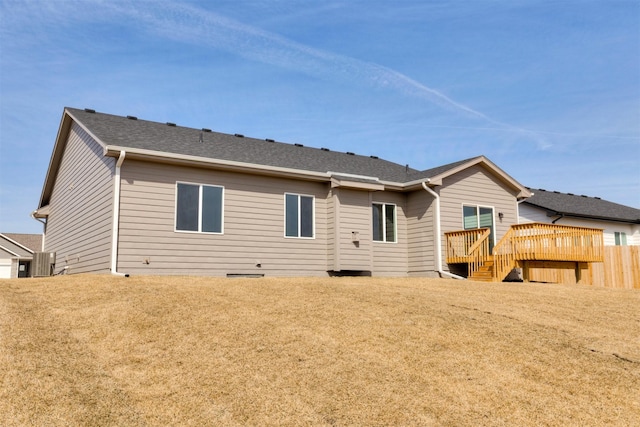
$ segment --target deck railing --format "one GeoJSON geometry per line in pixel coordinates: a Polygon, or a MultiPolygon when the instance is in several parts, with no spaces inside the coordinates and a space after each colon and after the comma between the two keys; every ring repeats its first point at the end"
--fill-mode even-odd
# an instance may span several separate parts
{"type": "Polygon", "coordinates": [[[449,232],[445,233],[447,241],[447,263],[468,263],[470,274],[493,255],[494,266],[493,268],[494,280],[501,281],[517,265],[518,261],[537,260],[587,262],[602,262],[604,258],[603,234],[601,229],[578,227],[539,223],[513,225],[496,245],[490,255],[488,248],[488,228],[480,229],[449,232]]]}
{"type": "Polygon", "coordinates": [[[493,251],[494,259],[494,278],[501,281],[516,265],[516,261],[538,260],[553,261],[600,262],[604,261],[604,249],[603,234],[601,229],[539,223],[512,225],[510,229],[502,238],[495,247],[493,251]]]}
{"type": "Polygon", "coordinates": [[[447,263],[467,263],[469,268],[469,275],[478,270],[485,260],[486,261],[491,254],[489,250],[489,238],[491,230],[488,228],[479,228],[481,229],[464,230],[444,233],[447,239],[447,263]]]}

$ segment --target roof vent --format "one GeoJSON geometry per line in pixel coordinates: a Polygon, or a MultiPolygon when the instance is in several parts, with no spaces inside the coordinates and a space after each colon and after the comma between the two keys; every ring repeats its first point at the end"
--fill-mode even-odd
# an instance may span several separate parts
{"type": "Polygon", "coordinates": [[[166,123],[167,126],[176,127],[176,124],[175,123],[167,122],[166,123]]]}
{"type": "Polygon", "coordinates": [[[587,198],[589,196],[585,195],[581,195],[581,197],[583,197],[587,198]]]}
{"type": "Polygon", "coordinates": [[[594,197],[595,199],[600,200],[602,199],[599,197],[594,197]]]}
{"type": "Polygon", "coordinates": [[[127,119],[133,120],[137,120],[137,117],[136,116],[132,116],[128,115],[127,117],[126,115],[127,119]]]}
{"type": "Polygon", "coordinates": [[[547,191],[544,189],[539,189],[539,191],[547,191]]]}
{"type": "Polygon", "coordinates": [[[328,151],[326,152],[331,151],[327,148],[324,148],[324,147],[320,149],[323,151],[328,151]]]}
{"type": "Polygon", "coordinates": [[[374,155],[371,155],[370,158],[375,159],[379,159],[379,157],[374,155]]]}
{"type": "Polygon", "coordinates": [[[244,136],[245,135],[241,134],[236,133],[235,135],[234,133],[234,136],[240,138],[244,138],[244,136]]]}
{"type": "Polygon", "coordinates": [[[299,147],[304,147],[304,146],[303,144],[295,143],[294,146],[299,147]]]}
{"type": "Polygon", "coordinates": [[[275,142],[275,140],[267,138],[266,137],[265,141],[270,142],[275,142]]]}
{"type": "Polygon", "coordinates": [[[351,152],[346,152],[347,155],[355,155],[355,153],[351,152]]]}
{"type": "Polygon", "coordinates": [[[93,109],[85,108],[84,111],[90,113],[95,113],[97,112],[93,109]]]}
{"type": "Polygon", "coordinates": [[[568,195],[572,196],[576,195],[572,193],[567,193],[568,195]]]}
{"type": "Polygon", "coordinates": [[[560,192],[558,191],[552,191],[556,194],[560,194],[560,192]]]}
{"type": "Polygon", "coordinates": [[[202,128],[202,131],[205,132],[211,132],[211,129],[206,128],[202,128]]]}

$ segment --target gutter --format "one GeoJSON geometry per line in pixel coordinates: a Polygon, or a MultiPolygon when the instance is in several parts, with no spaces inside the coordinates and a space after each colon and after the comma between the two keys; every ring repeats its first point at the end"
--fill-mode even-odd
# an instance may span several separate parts
{"type": "Polygon", "coordinates": [[[125,277],[129,277],[129,274],[117,272],[118,239],[119,233],[119,223],[120,203],[121,181],[120,177],[121,175],[121,167],[124,161],[126,153],[123,149],[120,153],[116,163],[114,179],[114,189],[113,212],[112,239],[111,260],[111,274],[125,277]]]}
{"type": "Polygon", "coordinates": [[[461,276],[456,275],[449,272],[444,271],[442,265],[442,251],[441,236],[441,232],[440,205],[440,198],[438,194],[426,185],[429,180],[421,182],[421,184],[425,191],[426,191],[434,197],[436,202],[435,216],[436,234],[435,244],[437,272],[439,273],[441,277],[444,276],[452,278],[464,280],[465,278],[461,276]]]}

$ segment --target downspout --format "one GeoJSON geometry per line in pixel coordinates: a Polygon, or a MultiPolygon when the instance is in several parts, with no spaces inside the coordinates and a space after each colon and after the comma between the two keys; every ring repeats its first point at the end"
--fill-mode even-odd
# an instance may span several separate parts
{"type": "Polygon", "coordinates": [[[41,219],[36,217],[35,214],[38,211],[34,211],[31,213],[31,217],[35,220],[43,224],[42,242],[40,252],[44,252],[45,243],[46,235],[46,228],[47,224],[46,221],[42,220],[41,219]]]}
{"type": "Polygon", "coordinates": [[[435,215],[436,237],[435,241],[436,259],[437,272],[439,273],[441,277],[444,276],[457,279],[465,279],[464,277],[453,274],[449,272],[444,271],[442,265],[442,254],[441,235],[440,202],[440,198],[438,194],[426,185],[427,181],[421,183],[423,188],[430,194],[434,197],[436,202],[435,211],[435,215]]]}
{"type": "Polygon", "coordinates": [[[121,273],[117,272],[118,239],[119,233],[120,196],[121,182],[120,175],[121,177],[121,167],[124,161],[126,155],[125,151],[120,151],[120,154],[116,163],[114,181],[113,219],[112,232],[111,268],[110,269],[112,274],[125,277],[129,277],[129,274],[121,273]]]}

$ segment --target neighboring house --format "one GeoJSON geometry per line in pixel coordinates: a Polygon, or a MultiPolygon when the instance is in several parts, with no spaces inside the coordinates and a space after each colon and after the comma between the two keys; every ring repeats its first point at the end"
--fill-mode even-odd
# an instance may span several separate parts
{"type": "Polygon", "coordinates": [[[331,274],[358,274],[386,276],[423,276],[448,275],[448,266],[443,263],[446,231],[490,226],[493,244],[518,220],[518,201],[529,196],[530,191],[483,156],[422,171],[371,156],[358,155],[215,132],[159,123],[71,108],[64,109],[39,205],[33,217],[45,220],[45,251],[56,253],[55,273],[107,272],[129,274],[317,276],[331,274]]]}
{"type": "Polygon", "coordinates": [[[0,233],[0,278],[7,278],[30,277],[33,275],[32,264],[34,253],[42,250],[42,235],[36,234],[0,233]]]}
{"type": "Polygon", "coordinates": [[[620,245],[640,245],[640,209],[630,207],[603,200],[597,197],[591,197],[541,189],[529,189],[534,194],[520,204],[519,223],[537,222],[603,229],[604,241],[605,246],[620,245]]]}

